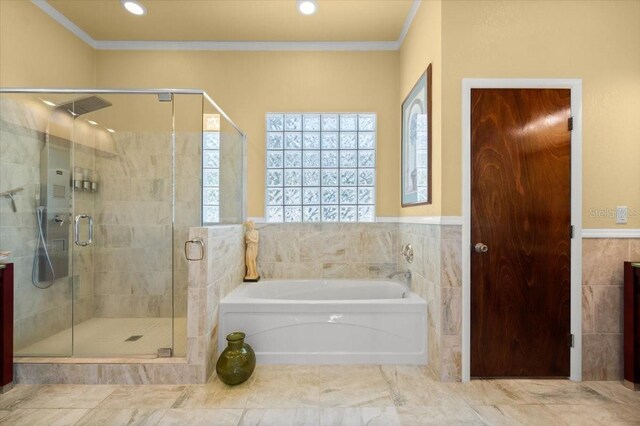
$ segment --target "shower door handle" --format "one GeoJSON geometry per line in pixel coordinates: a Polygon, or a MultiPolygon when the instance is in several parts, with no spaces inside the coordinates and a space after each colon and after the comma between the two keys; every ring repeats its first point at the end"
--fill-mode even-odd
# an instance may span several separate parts
{"type": "Polygon", "coordinates": [[[74,241],[76,245],[84,247],[92,244],[93,236],[93,221],[92,216],[85,214],[80,214],[75,217],[74,226],[74,241]],[[80,241],[80,221],[83,219],[88,219],[88,240],[80,241]]]}

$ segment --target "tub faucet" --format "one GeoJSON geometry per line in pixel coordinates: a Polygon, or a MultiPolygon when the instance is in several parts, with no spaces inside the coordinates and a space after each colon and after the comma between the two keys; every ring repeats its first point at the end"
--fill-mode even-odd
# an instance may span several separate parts
{"type": "Polygon", "coordinates": [[[405,270],[407,271],[399,271],[392,273],[387,278],[391,279],[398,275],[404,275],[405,280],[408,287],[412,286],[411,285],[412,274],[410,270],[405,270]]]}

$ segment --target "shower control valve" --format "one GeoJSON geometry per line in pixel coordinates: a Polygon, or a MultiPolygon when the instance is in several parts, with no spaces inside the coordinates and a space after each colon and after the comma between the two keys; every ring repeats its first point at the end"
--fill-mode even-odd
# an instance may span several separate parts
{"type": "Polygon", "coordinates": [[[61,226],[65,223],[66,219],[66,215],[62,214],[56,214],[54,217],[54,222],[61,226]]]}

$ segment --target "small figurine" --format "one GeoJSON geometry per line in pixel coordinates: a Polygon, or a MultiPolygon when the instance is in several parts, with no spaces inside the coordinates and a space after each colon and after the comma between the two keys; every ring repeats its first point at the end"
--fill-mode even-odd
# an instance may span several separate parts
{"type": "Polygon", "coordinates": [[[257,267],[258,246],[259,240],[259,231],[255,230],[255,225],[253,221],[247,221],[246,224],[247,230],[245,234],[245,238],[246,250],[245,255],[246,271],[246,275],[243,282],[258,282],[260,278],[258,274],[257,267]]]}

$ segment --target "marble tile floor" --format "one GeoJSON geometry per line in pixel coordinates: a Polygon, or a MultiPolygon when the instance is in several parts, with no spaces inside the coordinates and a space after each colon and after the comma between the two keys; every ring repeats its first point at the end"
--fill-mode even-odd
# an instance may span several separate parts
{"type": "Polygon", "coordinates": [[[7,425],[254,425],[294,426],[319,425],[457,425],[640,425],[640,392],[632,392],[617,382],[592,382],[576,383],[565,380],[480,380],[469,383],[440,383],[423,366],[288,366],[258,365],[252,379],[234,388],[224,385],[215,376],[205,385],[18,385],[10,392],[0,396],[0,424],[7,425]]]}
{"type": "MultiPolygon", "coordinates": [[[[156,356],[158,348],[171,346],[172,324],[171,318],[92,318],[74,326],[73,334],[73,355],[87,357],[149,356],[156,356]],[[127,342],[126,338],[137,335],[144,336],[138,340],[127,342]]],[[[16,351],[16,356],[69,356],[71,349],[72,343],[72,329],[70,328],[16,351]]],[[[175,332],[174,339],[175,343],[174,352],[178,356],[186,356],[186,318],[175,318],[174,328],[175,332]]]]}

